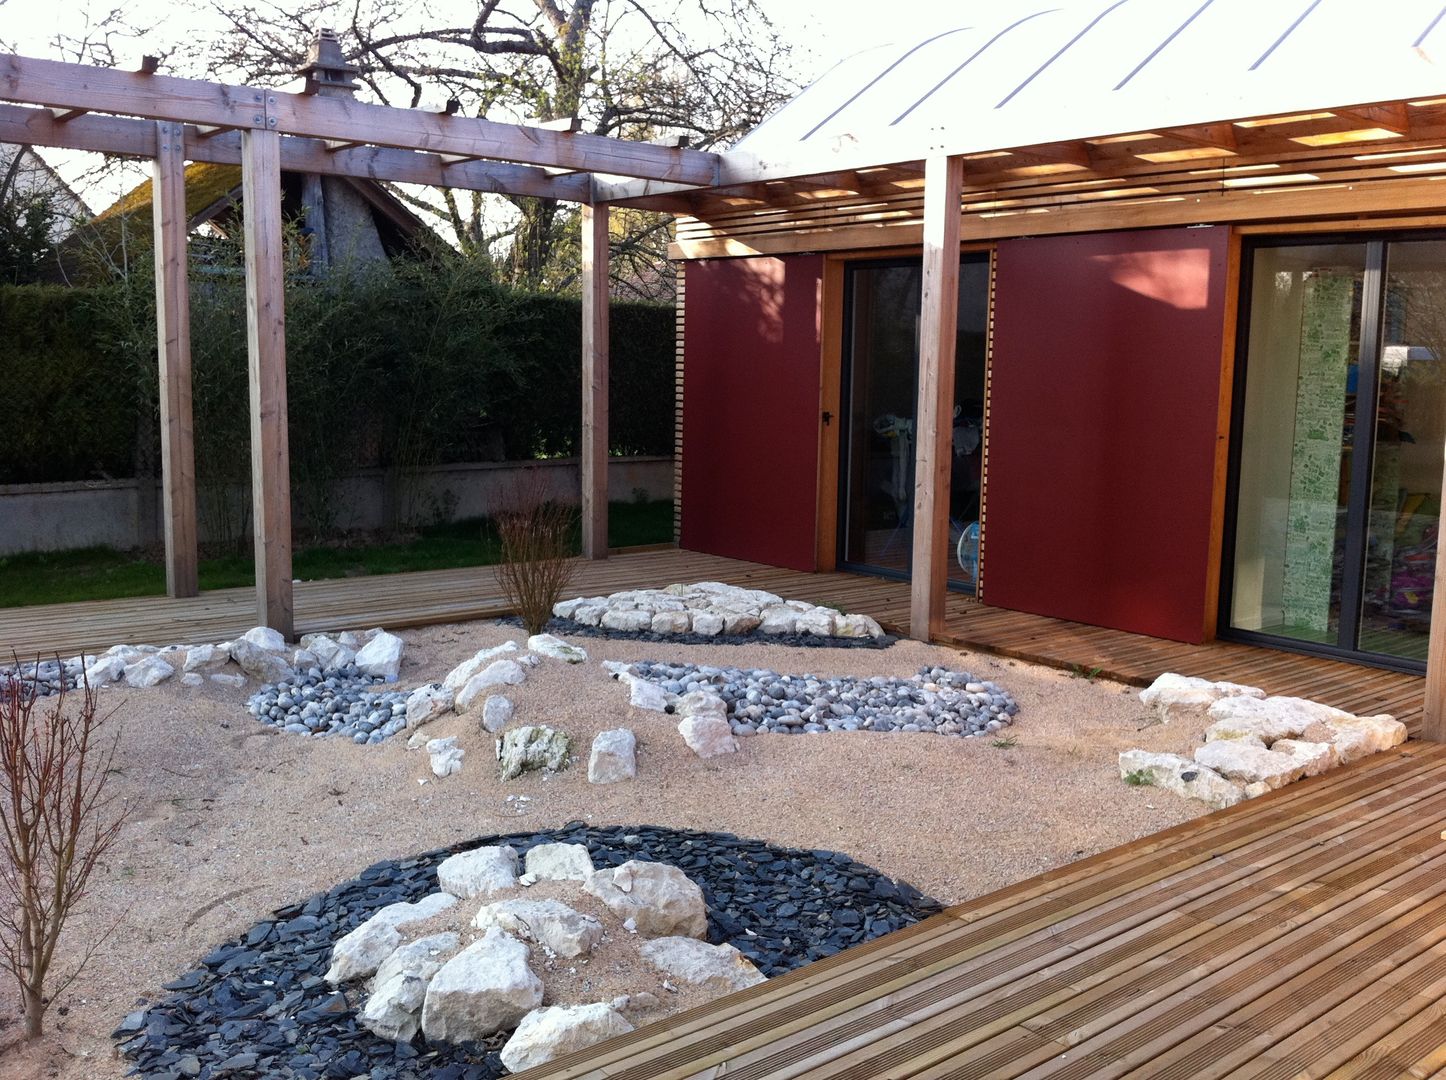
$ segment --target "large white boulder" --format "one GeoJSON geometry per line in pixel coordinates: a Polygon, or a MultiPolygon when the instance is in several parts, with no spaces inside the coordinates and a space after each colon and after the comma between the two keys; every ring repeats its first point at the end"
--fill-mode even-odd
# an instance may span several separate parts
{"type": "Polygon", "coordinates": [[[385,960],[402,944],[402,938],[394,922],[373,916],[339,940],[333,946],[330,966],[323,978],[329,983],[336,985],[372,975],[385,960]]]}
{"type": "Polygon", "coordinates": [[[405,972],[395,974],[385,980],[378,980],[358,1017],[358,1022],[380,1038],[400,1042],[410,1042],[420,1030],[420,1014],[430,980],[405,972]]]}
{"type": "Polygon", "coordinates": [[[1340,762],[1339,754],[1333,743],[1282,739],[1274,743],[1270,748],[1272,752],[1285,754],[1293,758],[1301,767],[1303,777],[1311,777],[1319,775],[1337,766],[1340,762]]]}
{"type": "Polygon", "coordinates": [[[499,659],[493,661],[485,668],[470,677],[457,693],[454,706],[458,713],[468,712],[478,700],[484,698],[489,691],[502,687],[519,685],[526,680],[526,671],[517,661],[509,659],[499,659]]]}
{"type": "Polygon", "coordinates": [[[1388,715],[1365,717],[1354,716],[1325,722],[1325,726],[1330,732],[1330,741],[1335,748],[1342,764],[1346,764],[1375,753],[1383,752],[1406,741],[1408,733],[1405,725],[1388,715]]]}
{"type": "Polygon", "coordinates": [[[1232,783],[1213,770],[1180,755],[1153,753],[1137,749],[1121,753],[1118,760],[1122,779],[1133,779],[1137,782],[1146,782],[1184,797],[1196,799],[1215,809],[1222,809],[1239,803],[1246,796],[1241,787],[1232,783]]]}
{"type": "Polygon", "coordinates": [[[124,679],[127,685],[136,688],[150,688],[170,678],[175,672],[175,668],[158,655],[152,655],[139,660],[124,668],[124,679]]]}
{"type": "Polygon", "coordinates": [[[182,666],[184,672],[206,674],[221,671],[231,659],[229,649],[214,644],[199,644],[188,649],[182,666]]]}
{"type": "Polygon", "coordinates": [[[808,611],[799,613],[795,623],[796,632],[826,637],[833,636],[835,632],[835,612],[829,609],[821,607],[814,607],[808,611]]]}
{"type": "Polygon", "coordinates": [[[571,744],[570,736],[543,725],[526,725],[507,731],[502,737],[499,758],[501,780],[511,780],[527,771],[537,770],[559,771],[566,766],[571,744]]]}
{"type": "Polygon", "coordinates": [[[1277,740],[1300,738],[1314,724],[1335,722],[1351,719],[1351,713],[1302,698],[1278,696],[1261,699],[1243,696],[1221,698],[1210,707],[1207,715],[1212,722],[1205,732],[1206,741],[1255,738],[1268,746],[1277,740]]]}
{"type": "Polygon", "coordinates": [[[233,660],[251,678],[268,683],[275,683],[290,678],[295,672],[281,653],[264,648],[245,636],[230,643],[229,650],[233,660]]]}
{"type": "Polygon", "coordinates": [[[452,1042],[480,1040],[518,1024],[524,1016],[542,1003],[543,984],[528,966],[528,947],[512,935],[494,927],[487,930],[484,936],[447,961],[433,977],[427,987],[422,1010],[422,1030],[428,1040],[452,1042]]]}
{"type": "Polygon", "coordinates": [[[493,661],[506,655],[516,653],[518,649],[517,642],[507,641],[501,645],[481,650],[468,659],[455,667],[444,679],[443,685],[454,691],[460,690],[472,677],[493,661]]]}
{"type": "Polygon", "coordinates": [[[370,639],[357,653],[354,662],[361,673],[372,676],[380,676],[387,682],[395,682],[398,678],[404,647],[404,641],[398,636],[382,631],[370,639]]]}
{"type": "Polygon", "coordinates": [[[626,673],[619,673],[619,680],[629,685],[629,704],[633,707],[650,711],[665,712],[670,704],[669,695],[659,686],[645,679],[626,673]]]}
{"type": "Polygon", "coordinates": [[[569,643],[551,634],[540,634],[530,636],[527,642],[528,650],[536,654],[562,660],[568,663],[584,663],[588,658],[586,651],[580,647],[569,643]]]}
{"type": "Polygon", "coordinates": [[[687,611],[661,611],[653,614],[650,625],[650,629],[653,633],[662,634],[683,634],[691,631],[691,617],[687,611]]]}
{"type": "Polygon", "coordinates": [[[613,783],[633,779],[636,775],[636,737],[630,729],[620,728],[600,732],[594,739],[589,757],[588,782],[599,784],[613,783]]]}
{"type": "Polygon", "coordinates": [[[448,857],[438,866],[438,880],[441,888],[455,896],[463,898],[490,897],[495,893],[516,886],[518,875],[518,858],[516,850],[509,846],[485,846],[448,857]]]}
{"type": "Polygon", "coordinates": [[[126,666],[125,660],[119,655],[106,655],[94,660],[85,670],[85,679],[88,685],[92,687],[104,686],[115,681],[123,676],[126,666]]]}
{"type": "Polygon", "coordinates": [[[415,689],[407,698],[405,712],[408,728],[416,728],[426,725],[452,709],[453,693],[438,683],[432,683],[415,689]]]}
{"type": "Polygon", "coordinates": [[[456,736],[447,737],[426,741],[425,748],[429,756],[429,765],[432,772],[439,779],[452,775],[461,771],[466,751],[459,746],[456,736]]]}
{"type": "Polygon", "coordinates": [[[303,637],[301,644],[316,657],[318,664],[324,672],[331,672],[355,662],[356,652],[327,635],[317,634],[303,637]]]}
{"type": "Polygon", "coordinates": [[[797,628],[798,612],[784,604],[780,604],[763,609],[760,614],[760,620],[759,631],[764,634],[777,635],[794,633],[797,628]]]}
{"type": "Polygon", "coordinates": [[[603,928],[596,919],[582,914],[557,899],[510,898],[484,905],[474,918],[474,926],[480,929],[496,927],[545,947],[560,957],[571,959],[588,953],[603,937],[603,928]]]}
{"type": "Polygon", "coordinates": [[[653,613],[647,610],[610,608],[601,615],[600,624],[604,628],[621,631],[644,632],[651,630],[653,613]]]}
{"type": "Polygon", "coordinates": [[[874,638],[883,636],[883,631],[879,624],[869,616],[861,614],[841,614],[835,620],[835,636],[850,638],[874,638]]]}
{"type": "Polygon", "coordinates": [[[1139,695],[1141,702],[1155,710],[1167,722],[1174,720],[1203,718],[1214,703],[1226,697],[1244,696],[1257,699],[1265,696],[1264,691],[1257,688],[1226,682],[1217,682],[1171,673],[1164,673],[1139,695]]]}
{"type": "Polygon", "coordinates": [[[379,966],[372,981],[375,988],[399,974],[405,974],[428,980],[441,967],[447,957],[460,946],[460,937],[456,932],[445,931],[408,942],[398,947],[379,966]]]}
{"type": "Polygon", "coordinates": [[[270,627],[259,626],[247,631],[240,639],[267,651],[278,653],[284,652],[287,647],[286,639],[280,632],[270,627]]]}
{"type": "Polygon", "coordinates": [[[671,865],[631,860],[615,868],[598,870],[590,876],[584,887],[587,892],[601,900],[613,913],[625,920],[632,918],[639,933],[649,937],[681,936],[704,938],[707,932],[707,910],[701,889],[678,868],[671,865]]]}
{"type": "Polygon", "coordinates": [[[714,945],[689,937],[672,936],[655,939],[642,944],[640,950],[643,958],[676,981],[719,995],[736,992],[765,981],[765,976],[736,948],[729,944],[714,945]]]}
{"type": "Polygon", "coordinates": [[[538,880],[570,880],[586,882],[595,869],[586,845],[565,843],[546,843],[535,846],[527,852],[525,859],[525,872],[538,880]]]}
{"type": "Polygon", "coordinates": [[[1305,772],[1306,764],[1295,755],[1268,749],[1256,740],[1242,738],[1217,740],[1196,748],[1195,762],[1219,773],[1229,779],[1245,785],[1261,783],[1273,790],[1299,779],[1305,772]]]}
{"type": "Polygon", "coordinates": [[[513,703],[508,697],[501,695],[490,695],[485,699],[482,715],[482,727],[491,734],[503,730],[514,717],[515,711],[513,703]]]}
{"type": "Polygon", "coordinates": [[[703,690],[679,697],[676,707],[677,714],[682,717],[677,727],[685,742],[698,757],[706,759],[738,752],[739,746],[728,721],[725,702],[718,696],[703,690]]]}
{"type": "Polygon", "coordinates": [[[508,1070],[515,1073],[541,1065],[558,1057],[586,1048],[609,1038],[633,1031],[633,1025],[608,1004],[598,1003],[578,1006],[553,1006],[536,1009],[525,1016],[500,1053],[501,1061],[508,1070]]]}

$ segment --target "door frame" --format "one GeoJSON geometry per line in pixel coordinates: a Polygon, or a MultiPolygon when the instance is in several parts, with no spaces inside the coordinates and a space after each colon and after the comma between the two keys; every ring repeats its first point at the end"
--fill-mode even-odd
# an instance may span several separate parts
{"type": "Polygon", "coordinates": [[[1377,437],[1373,423],[1367,452],[1357,445],[1352,462],[1352,501],[1347,510],[1347,530],[1344,559],[1348,566],[1360,563],[1359,569],[1342,580],[1341,623],[1351,618],[1353,647],[1341,646],[1339,632],[1334,643],[1304,641],[1231,626],[1237,530],[1239,519],[1238,499],[1244,432],[1244,402],[1250,361],[1249,346],[1255,253],[1262,248],[1311,246],[1336,243],[1366,246],[1360,340],[1354,359],[1362,385],[1368,384],[1373,397],[1378,388],[1389,245],[1394,242],[1446,241],[1446,233],[1439,229],[1388,229],[1346,228],[1326,226],[1315,232],[1295,228],[1276,232],[1254,230],[1242,237],[1238,281],[1229,438],[1217,605],[1217,638],[1412,674],[1424,674],[1425,662],[1360,650],[1359,628],[1369,509],[1359,492],[1370,489],[1377,437]],[[1370,339],[1376,359],[1368,378],[1361,362],[1370,339]]]}
{"type": "MultiPolygon", "coordinates": [[[[815,523],[815,571],[832,572],[839,568],[840,494],[842,376],[847,307],[845,291],[846,269],[851,264],[899,262],[908,259],[922,260],[922,245],[825,253],[819,304],[820,371],[817,505],[815,523]]],[[[988,255],[989,274],[985,372],[985,422],[982,434],[983,474],[981,479],[979,564],[975,596],[982,599],[984,542],[983,527],[987,489],[989,385],[993,359],[993,342],[996,242],[961,242],[959,255],[982,254],[988,255]]]]}

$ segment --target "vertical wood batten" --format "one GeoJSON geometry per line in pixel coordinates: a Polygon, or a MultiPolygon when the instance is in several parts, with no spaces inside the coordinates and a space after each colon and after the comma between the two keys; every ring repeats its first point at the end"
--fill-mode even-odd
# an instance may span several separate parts
{"type": "Polygon", "coordinates": [[[255,566],[259,622],[293,638],[292,551],[285,347],[285,329],[279,136],[274,131],[247,130],[242,133],[243,195],[255,566]]]}
{"type": "Polygon", "coordinates": [[[963,163],[958,157],[931,156],[925,162],[925,181],[920,336],[911,584],[910,637],[927,641],[944,630],[948,545],[948,514],[957,326],[963,163]]]}
{"type": "Polygon", "coordinates": [[[155,270],[162,483],[167,594],[172,597],[194,597],[199,593],[198,572],[196,483],[194,459],[186,212],[184,130],[182,125],[157,122],[152,177],[152,206],[155,270]]]}
{"type": "Polygon", "coordinates": [[[608,503],[609,271],[609,209],[606,204],[582,205],[582,393],[581,480],[582,554],[589,559],[605,559],[608,552],[608,503]]]}
{"type": "MultiPolygon", "coordinates": [[[[1429,631],[1422,729],[1423,739],[1436,742],[1446,742],[1446,544],[1438,544],[1436,555],[1432,610],[1429,631]]],[[[1446,460],[1443,460],[1443,485],[1446,485],[1446,460]]]]}

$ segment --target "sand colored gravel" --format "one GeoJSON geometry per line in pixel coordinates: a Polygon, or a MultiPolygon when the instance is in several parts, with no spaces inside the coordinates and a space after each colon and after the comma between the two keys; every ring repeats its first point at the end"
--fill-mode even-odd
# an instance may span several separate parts
{"type": "MultiPolygon", "coordinates": [[[[997,658],[904,642],[884,651],[664,645],[586,638],[590,663],[574,666],[548,659],[512,692],[518,724],[545,722],[575,737],[577,766],[553,777],[533,773],[505,784],[497,779],[493,737],[480,728],[480,714],[445,717],[425,729],[435,737],[456,735],[467,754],[461,774],[436,781],[424,750],[406,751],[406,733],[376,747],[291,735],[255,722],[241,707],[246,692],[211,686],[105,690],[123,734],[115,783],[136,811],[96,881],[88,909],[73,921],[58,964],[63,967],[94,934],[115,927],[78,981],[62,994],[48,1016],[49,1036],[37,1047],[16,1047],[17,1004],[9,984],[0,984],[0,1077],[107,1078],[125,1074],[108,1034],[126,1013],[164,995],[159,985],[194,966],[202,954],[270,912],[352,876],[372,862],[489,834],[538,829],[580,819],[593,824],[650,824],[732,832],[786,846],[840,850],[947,902],[957,902],[1196,816],[1202,807],[1151,788],[1131,788],[1119,780],[1115,757],[1122,748],[1186,751],[1200,732],[1156,723],[1129,688],[997,658]],[[629,709],[625,690],[597,665],[602,660],[660,659],[833,675],[911,676],[921,664],[943,664],[997,681],[1020,701],[1021,712],[1003,740],[961,740],[926,734],[861,732],[747,738],[738,754],[702,762],[683,745],[671,717],[629,709]],[[638,781],[602,787],[586,783],[586,752],[594,733],[625,724],[639,737],[638,781]]],[[[436,680],[477,649],[524,637],[520,630],[485,622],[405,631],[404,685],[436,680]]]]}

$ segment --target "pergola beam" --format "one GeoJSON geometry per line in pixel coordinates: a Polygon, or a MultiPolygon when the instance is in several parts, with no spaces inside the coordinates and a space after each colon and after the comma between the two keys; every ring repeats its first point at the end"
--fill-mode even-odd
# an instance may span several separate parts
{"type": "Polygon", "coordinates": [[[472,154],[496,160],[697,184],[717,183],[720,158],[712,153],[454,115],[362,103],[349,98],[288,93],[277,90],[137,73],[7,54],[0,56],[0,100],[44,106],[49,109],[100,111],[184,124],[214,125],[439,153],[472,154]]]}
{"type": "Polygon", "coordinates": [[[605,204],[583,205],[581,226],[582,304],[582,371],[581,486],[582,552],[585,559],[605,559],[608,551],[609,350],[609,207],[605,204]]]}
{"type": "Polygon", "coordinates": [[[195,597],[199,592],[196,487],[193,440],[192,397],[184,137],[181,125],[158,123],[154,125],[155,155],[153,162],[153,223],[159,378],[159,396],[166,580],[169,597],[195,597]]]}
{"type": "MultiPolygon", "coordinates": [[[[532,195],[582,203],[590,197],[588,176],[554,176],[539,167],[477,160],[449,165],[437,154],[370,146],[331,151],[322,140],[288,136],[280,139],[281,165],[284,171],[349,176],[378,180],[509,194],[532,195]]],[[[61,123],[47,110],[0,104],[0,142],[46,146],[149,158],[154,150],[153,124],[145,120],[90,114],[61,123]]],[[[186,127],[187,160],[223,164],[241,163],[241,132],[222,128],[186,127]]]]}
{"type": "Polygon", "coordinates": [[[246,130],[242,136],[244,228],[255,574],[259,623],[279,631],[287,640],[293,638],[292,542],[290,498],[279,135],[267,130],[246,130]]]}
{"type": "Polygon", "coordinates": [[[917,412],[915,424],[915,481],[911,577],[910,637],[928,642],[944,630],[947,577],[948,520],[959,275],[963,165],[961,158],[939,155],[926,160],[917,412]]]}

